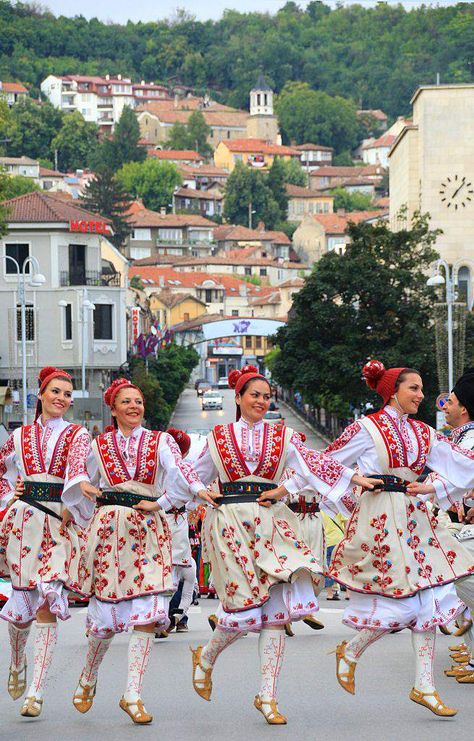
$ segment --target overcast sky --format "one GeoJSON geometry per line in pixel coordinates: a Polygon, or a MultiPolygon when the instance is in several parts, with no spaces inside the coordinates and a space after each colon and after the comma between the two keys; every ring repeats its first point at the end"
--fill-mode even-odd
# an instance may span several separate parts
{"type": "MultiPolygon", "coordinates": [[[[56,15],[74,16],[80,14],[88,18],[97,17],[104,21],[113,21],[124,24],[127,20],[140,21],[149,21],[172,17],[177,7],[181,7],[201,20],[220,18],[225,8],[232,8],[244,12],[256,11],[274,13],[285,4],[285,0],[212,0],[212,2],[200,0],[133,0],[99,0],[80,0],[79,4],[77,0],[45,0],[39,4],[47,6],[56,15]]],[[[423,2],[416,0],[402,0],[402,4],[407,8],[412,8],[422,6],[423,2]]],[[[357,4],[369,7],[376,4],[375,0],[357,0],[357,4]]],[[[456,4],[454,0],[438,0],[434,4],[446,6],[456,4]]],[[[337,0],[325,0],[325,4],[335,7],[337,0]]],[[[398,4],[398,0],[388,0],[388,4],[398,4]]],[[[305,7],[307,3],[297,1],[300,6],[305,7]]],[[[349,0],[344,0],[345,5],[354,4],[349,0]]]]}

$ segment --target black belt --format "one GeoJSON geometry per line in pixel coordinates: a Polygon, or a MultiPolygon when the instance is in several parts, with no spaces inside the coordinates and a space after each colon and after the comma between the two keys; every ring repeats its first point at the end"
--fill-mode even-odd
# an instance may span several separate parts
{"type": "Polygon", "coordinates": [[[289,509],[298,514],[308,515],[310,516],[315,514],[320,511],[319,503],[303,502],[292,502],[287,505],[289,509]]]}
{"type": "Polygon", "coordinates": [[[364,474],[366,478],[379,479],[383,481],[383,485],[375,485],[375,491],[379,490],[380,491],[407,493],[407,487],[410,482],[404,480],[396,476],[392,475],[368,474],[364,474]]]}
{"type": "Polygon", "coordinates": [[[187,507],[183,506],[179,508],[177,508],[175,507],[168,511],[167,514],[172,514],[176,516],[176,515],[180,514],[184,514],[186,512],[186,508],[187,507]]]}
{"type": "Polygon", "coordinates": [[[130,492],[126,492],[111,490],[103,490],[96,500],[97,507],[108,506],[122,506],[132,508],[136,504],[142,500],[156,502],[158,498],[140,495],[130,492]]]}
{"type": "Polygon", "coordinates": [[[40,482],[24,481],[24,493],[21,498],[22,501],[34,507],[49,516],[50,516],[62,521],[62,517],[55,512],[44,506],[43,502],[48,502],[61,504],[61,496],[63,489],[63,483],[58,483],[40,482]]]}
{"type": "MultiPolygon", "coordinates": [[[[222,498],[216,499],[217,504],[249,503],[256,502],[262,493],[276,488],[275,483],[271,482],[266,483],[262,482],[226,482],[221,484],[221,489],[223,493],[222,498]]],[[[268,500],[275,504],[276,500],[268,500]]]]}

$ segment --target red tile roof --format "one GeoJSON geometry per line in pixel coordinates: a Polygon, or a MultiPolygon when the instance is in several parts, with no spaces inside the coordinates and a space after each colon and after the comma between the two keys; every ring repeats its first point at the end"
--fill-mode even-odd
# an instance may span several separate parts
{"type": "Polygon", "coordinates": [[[28,93],[27,88],[20,83],[12,82],[8,82],[2,81],[0,84],[0,92],[23,93],[28,93]]]}
{"type": "Polygon", "coordinates": [[[129,277],[130,279],[135,275],[141,276],[142,281],[152,281],[150,285],[154,284],[163,288],[169,288],[173,290],[178,290],[184,288],[191,288],[202,287],[207,282],[211,284],[207,287],[213,287],[212,285],[223,287],[227,294],[238,295],[241,288],[246,288],[248,295],[259,295],[261,291],[260,287],[230,275],[220,274],[211,274],[204,272],[179,272],[171,268],[155,266],[132,265],[129,269],[129,277]]]}
{"type": "Polygon", "coordinates": [[[156,227],[169,228],[192,227],[215,227],[215,222],[209,220],[201,216],[192,214],[162,214],[142,207],[140,208],[134,203],[128,213],[128,219],[129,223],[136,227],[156,227]]]}
{"type": "Polygon", "coordinates": [[[311,177],[356,177],[361,174],[362,167],[338,166],[322,166],[311,171],[311,177]]]}
{"type": "Polygon", "coordinates": [[[387,121],[387,115],[380,109],[367,109],[365,110],[358,110],[356,114],[360,116],[365,115],[369,115],[378,120],[383,121],[387,121]]]}
{"type": "Polygon", "coordinates": [[[186,293],[173,293],[169,288],[165,288],[159,292],[154,293],[154,296],[170,309],[189,299],[200,303],[204,306],[206,306],[205,302],[204,302],[199,299],[194,295],[188,292],[186,293]]]}
{"type": "Polygon", "coordinates": [[[327,199],[329,195],[323,195],[321,191],[317,191],[302,187],[291,184],[286,184],[286,191],[289,198],[323,198],[327,199]]]}
{"type": "Polygon", "coordinates": [[[197,151],[191,150],[169,150],[149,149],[147,156],[156,158],[162,160],[178,160],[199,162],[203,160],[203,158],[197,151]]]}
{"type": "Polygon", "coordinates": [[[247,229],[249,228],[238,225],[223,225],[216,227],[213,238],[217,241],[236,241],[240,242],[251,241],[269,241],[278,244],[291,244],[291,241],[284,232],[274,231],[247,229]]]}
{"type": "Polygon", "coordinates": [[[303,287],[305,283],[304,279],[300,277],[289,279],[288,279],[278,285],[278,288],[303,287]]]}
{"type": "Polygon", "coordinates": [[[365,144],[363,147],[364,150],[379,148],[384,147],[390,148],[393,144],[396,138],[396,136],[389,134],[384,134],[384,135],[370,143],[365,144]]]}
{"type": "Polygon", "coordinates": [[[224,196],[220,193],[213,192],[204,190],[197,190],[192,188],[186,187],[181,187],[175,191],[174,196],[193,199],[218,201],[223,200],[224,196]]]}
{"type": "Polygon", "coordinates": [[[296,148],[273,144],[268,143],[261,139],[234,139],[222,141],[220,144],[225,146],[232,152],[267,154],[276,156],[281,155],[299,156],[299,152],[296,148]]]}
{"type": "Polygon", "coordinates": [[[327,234],[344,234],[350,222],[351,223],[358,224],[364,221],[384,216],[386,212],[378,209],[373,211],[365,211],[351,212],[343,214],[338,213],[330,214],[317,214],[312,216],[313,219],[321,224],[327,234]]]}
{"type": "Polygon", "coordinates": [[[317,144],[307,143],[300,145],[296,145],[295,148],[300,151],[321,151],[332,152],[335,150],[331,147],[325,146],[317,144]]]}
{"type": "Polygon", "coordinates": [[[205,176],[210,177],[228,178],[230,173],[225,169],[216,167],[212,165],[201,165],[197,166],[187,165],[182,164],[184,165],[179,165],[179,170],[182,174],[187,175],[192,175],[198,177],[200,176],[205,177],[205,176]]]}
{"type": "Polygon", "coordinates": [[[42,177],[48,177],[65,178],[66,176],[67,175],[58,171],[47,168],[41,167],[40,165],[39,172],[39,176],[42,177]]]}
{"type": "Polygon", "coordinates": [[[61,223],[73,220],[102,220],[109,224],[112,220],[86,210],[70,200],[66,200],[55,194],[43,192],[33,192],[2,202],[9,211],[7,219],[7,223],[61,223]]]}

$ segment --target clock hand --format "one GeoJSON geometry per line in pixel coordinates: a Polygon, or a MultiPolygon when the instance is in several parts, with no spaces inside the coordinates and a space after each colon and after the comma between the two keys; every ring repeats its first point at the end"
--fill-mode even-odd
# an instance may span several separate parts
{"type": "Polygon", "coordinates": [[[461,184],[454,193],[453,192],[452,198],[456,198],[455,197],[465,184],[465,178],[464,178],[461,184]]]}

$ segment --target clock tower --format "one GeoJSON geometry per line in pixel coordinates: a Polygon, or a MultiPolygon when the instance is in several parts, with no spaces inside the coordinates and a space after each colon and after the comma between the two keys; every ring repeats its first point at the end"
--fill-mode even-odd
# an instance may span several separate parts
{"type": "Polygon", "coordinates": [[[430,214],[430,228],[442,230],[434,246],[440,256],[452,266],[457,277],[457,294],[472,308],[474,301],[474,141],[473,135],[474,109],[474,84],[447,84],[420,87],[412,97],[413,119],[401,132],[392,146],[389,156],[390,190],[390,221],[392,229],[397,230],[409,226],[411,217],[415,211],[430,214]],[[406,216],[399,217],[400,208],[407,206],[406,216]]]}

